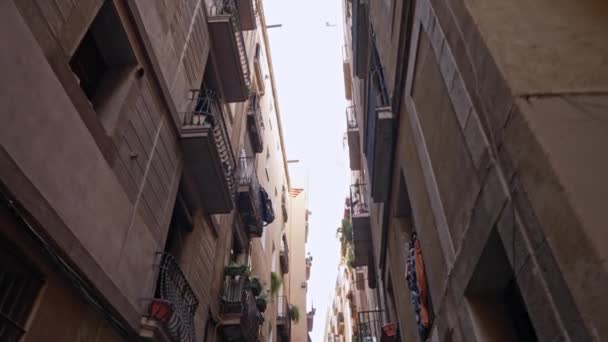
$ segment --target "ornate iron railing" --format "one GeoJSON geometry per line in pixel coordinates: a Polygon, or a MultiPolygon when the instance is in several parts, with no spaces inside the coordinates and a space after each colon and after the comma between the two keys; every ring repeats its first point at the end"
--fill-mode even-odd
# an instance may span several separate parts
{"type": "Polygon", "coordinates": [[[189,127],[197,127],[210,128],[219,153],[220,159],[232,198],[236,195],[236,190],[235,173],[236,165],[229,136],[219,98],[214,91],[207,89],[191,90],[190,106],[191,110],[184,113],[184,119],[183,123],[185,130],[189,127]]]}
{"type": "Polygon", "coordinates": [[[261,101],[257,92],[255,92],[251,94],[249,104],[249,113],[250,115],[254,115],[260,128],[264,128],[264,124],[263,117],[259,101],[261,101]]]}
{"type": "Polygon", "coordinates": [[[279,296],[277,299],[277,322],[284,323],[289,322],[291,318],[289,302],[288,303],[288,298],[285,296],[279,296]]]}
{"type": "Polygon", "coordinates": [[[359,341],[364,342],[380,341],[382,334],[383,317],[384,313],[383,310],[371,310],[369,311],[363,311],[359,312],[359,327],[358,331],[359,335],[359,341]]]}
{"type": "Polygon", "coordinates": [[[195,333],[194,316],[198,305],[198,301],[185,276],[182,272],[176,260],[172,255],[165,253],[157,253],[160,257],[159,272],[157,288],[157,294],[161,300],[169,304],[171,313],[166,318],[164,325],[171,338],[175,341],[184,342],[192,342],[196,341],[195,333]]]}
{"type": "Polygon", "coordinates": [[[355,108],[354,106],[350,106],[346,108],[346,112],[347,128],[350,129],[354,129],[358,128],[358,126],[355,108]]]}
{"type": "Polygon", "coordinates": [[[238,51],[239,53],[239,58],[241,65],[246,87],[251,92],[251,75],[249,63],[247,56],[245,43],[241,28],[238,10],[235,0],[215,0],[210,9],[210,16],[229,16],[232,24],[238,51]]]}
{"type": "Polygon", "coordinates": [[[263,227],[264,223],[264,219],[263,215],[264,211],[264,205],[261,193],[261,187],[257,178],[255,163],[255,158],[243,156],[244,157],[239,158],[238,169],[238,182],[239,186],[249,186],[249,191],[251,192],[254,203],[252,204],[255,208],[257,216],[255,218],[256,223],[263,227]]]}
{"type": "Polygon", "coordinates": [[[351,185],[350,192],[350,203],[351,217],[358,215],[369,214],[369,209],[367,193],[367,184],[355,184],[351,185]]]}
{"type": "Polygon", "coordinates": [[[244,308],[243,297],[243,293],[245,290],[245,283],[246,279],[245,276],[232,277],[230,276],[224,276],[224,284],[222,296],[221,300],[222,308],[221,306],[222,313],[237,314],[242,313],[244,308]]]}
{"type": "Polygon", "coordinates": [[[222,305],[221,309],[223,314],[231,314],[240,316],[240,322],[239,326],[245,342],[257,342],[258,340],[260,326],[263,321],[263,317],[256,305],[255,295],[245,286],[246,280],[246,276],[240,276],[236,277],[226,276],[224,282],[224,286],[222,298],[222,305]]]}

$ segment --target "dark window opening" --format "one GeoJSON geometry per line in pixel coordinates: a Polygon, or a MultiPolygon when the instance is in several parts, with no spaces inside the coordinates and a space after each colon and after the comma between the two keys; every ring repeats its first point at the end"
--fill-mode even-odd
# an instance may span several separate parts
{"type": "Polygon", "coordinates": [[[534,342],[538,340],[514,274],[509,262],[502,242],[497,232],[493,231],[487,242],[465,293],[466,298],[474,320],[478,339],[500,342],[517,341],[534,342]]]}
{"type": "Polygon", "coordinates": [[[20,340],[21,336],[25,333],[25,327],[26,323],[39,291],[43,283],[43,277],[16,249],[10,242],[0,239],[0,341],[15,342],[20,340]]]}
{"type": "Polygon", "coordinates": [[[183,248],[184,240],[187,234],[193,230],[193,223],[191,209],[181,191],[179,191],[177,195],[167,238],[165,245],[164,252],[171,254],[179,259],[179,256],[183,248]]]}
{"type": "Polygon", "coordinates": [[[504,293],[504,300],[508,313],[512,319],[513,327],[517,336],[517,341],[537,341],[537,337],[528,314],[525,303],[522,297],[519,287],[514,279],[512,279],[507,286],[504,293]]]}
{"type": "MultiPolygon", "coordinates": [[[[400,172],[398,192],[397,195],[397,201],[394,216],[396,217],[409,218],[411,215],[411,205],[406,182],[403,172],[400,172]]],[[[411,227],[409,227],[408,235],[412,234],[411,233],[411,227]]]]}
{"type": "Polygon", "coordinates": [[[111,129],[115,123],[117,114],[120,110],[120,106],[126,97],[135,73],[137,62],[126,33],[112,1],[106,1],[102,6],[73,55],[69,64],[82,90],[100,117],[106,129],[111,129]]]}
{"type": "Polygon", "coordinates": [[[72,58],[70,65],[73,71],[78,78],[82,89],[88,98],[92,100],[100,85],[104,74],[107,72],[108,66],[104,60],[100,51],[99,47],[90,31],[88,31],[85,35],[78,49],[72,58]]]}

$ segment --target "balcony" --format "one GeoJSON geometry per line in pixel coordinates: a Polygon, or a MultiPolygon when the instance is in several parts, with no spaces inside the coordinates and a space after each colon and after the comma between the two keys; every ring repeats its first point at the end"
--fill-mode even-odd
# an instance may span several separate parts
{"type": "Polygon", "coordinates": [[[281,200],[282,206],[282,211],[284,223],[288,221],[288,217],[287,198],[286,190],[285,186],[283,186],[282,191],[282,196],[281,200]]]}
{"type": "Polygon", "coordinates": [[[287,241],[286,235],[284,234],[283,234],[280,246],[280,251],[279,255],[281,271],[284,275],[285,274],[289,272],[289,247],[287,241]]]}
{"type": "Polygon", "coordinates": [[[369,14],[368,1],[364,0],[352,0],[353,4],[352,23],[351,28],[353,52],[352,52],[355,75],[360,78],[364,78],[368,76],[369,55],[370,36],[369,21],[369,14]]]}
{"type": "Polygon", "coordinates": [[[351,61],[349,52],[345,46],[343,46],[343,68],[344,80],[345,98],[348,100],[352,100],[352,72],[351,61]]]}
{"type": "Polygon", "coordinates": [[[397,331],[397,327],[395,323],[385,322],[384,314],[384,310],[371,310],[369,311],[365,311],[359,312],[358,321],[358,331],[359,341],[373,341],[392,342],[396,341],[397,331]]]}
{"type": "Polygon", "coordinates": [[[212,43],[212,48],[216,63],[219,81],[223,96],[226,102],[241,102],[248,99],[251,87],[251,74],[246,51],[246,47],[242,31],[240,13],[246,11],[247,4],[240,4],[252,2],[254,0],[214,0],[209,10],[208,25],[212,43]]]}
{"type": "Polygon", "coordinates": [[[277,319],[276,321],[279,338],[279,341],[290,341],[291,327],[291,320],[290,307],[287,296],[279,296],[277,299],[277,319]]]}
{"type": "Polygon", "coordinates": [[[344,335],[345,326],[344,315],[342,311],[341,311],[339,312],[338,313],[337,318],[338,334],[340,335],[344,335]]]}
{"type": "Polygon", "coordinates": [[[193,92],[190,110],[185,113],[181,133],[181,142],[184,152],[185,172],[193,182],[193,186],[201,200],[206,211],[211,214],[229,213],[234,207],[234,196],[236,192],[235,169],[235,162],[229,137],[224,120],[224,116],[218,99],[215,93],[209,90],[202,90],[193,92]]]}
{"type": "Polygon", "coordinates": [[[370,258],[369,257],[372,252],[370,216],[367,194],[367,188],[365,184],[353,184],[350,189],[351,221],[352,221],[354,249],[354,263],[355,267],[365,266],[369,265],[370,258]]]}
{"type": "Polygon", "coordinates": [[[172,342],[192,342],[196,341],[194,321],[194,316],[198,305],[198,301],[187,280],[182,272],[173,256],[165,253],[157,253],[160,259],[158,280],[156,290],[155,298],[149,300],[148,311],[147,315],[142,318],[142,324],[140,332],[140,336],[153,341],[172,342]]]}
{"type": "Polygon", "coordinates": [[[256,29],[256,14],[257,10],[255,6],[256,0],[236,0],[236,6],[238,10],[238,15],[240,19],[241,29],[244,30],[252,30],[256,29]]]}
{"type": "Polygon", "coordinates": [[[382,68],[378,64],[370,72],[370,80],[368,84],[366,127],[366,141],[365,151],[367,159],[368,172],[371,185],[371,196],[375,202],[383,202],[387,200],[390,186],[391,162],[392,162],[395,136],[394,128],[395,120],[390,105],[389,107],[388,93],[385,86],[382,68]]]}
{"type": "Polygon", "coordinates": [[[255,166],[255,159],[252,157],[241,157],[238,164],[238,208],[240,215],[250,237],[262,237],[264,226],[270,223],[274,220],[274,214],[272,210],[272,204],[266,192],[259,183],[257,178],[255,166]]]}
{"type": "Polygon", "coordinates": [[[354,106],[351,106],[346,109],[347,135],[349,149],[350,169],[354,171],[361,169],[361,154],[360,135],[360,131],[358,125],[355,108],[354,106]]]}
{"type": "Polygon", "coordinates": [[[251,291],[245,287],[245,276],[225,276],[224,279],[223,293],[221,299],[221,313],[222,319],[220,328],[223,339],[228,341],[258,342],[260,327],[264,319],[257,307],[255,297],[251,291]]]}
{"type": "Polygon", "coordinates": [[[256,44],[254,59],[253,64],[254,62],[254,75],[256,84],[256,88],[259,94],[260,95],[264,95],[265,91],[265,79],[261,63],[261,57],[262,53],[260,43],[256,44]]]}
{"type": "Polygon", "coordinates": [[[262,112],[259,103],[259,97],[257,93],[253,93],[250,97],[247,118],[247,125],[249,136],[251,142],[252,148],[255,153],[259,153],[263,152],[264,145],[263,140],[263,131],[264,125],[263,121],[262,112]]]}
{"type": "Polygon", "coordinates": [[[314,321],[314,317],[316,312],[316,309],[315,308],[311,308],[313,309],[307,313],[307,318],[308,332],[312,332],[313,328],[314,321]]]}
{"type": "Polygon", "coordinates": [[[310,277],[312,264],[312,260],[313,260],[312,256],[308,256],[305,261],[306,263],[306,280],[308,281],[310,277]]]}

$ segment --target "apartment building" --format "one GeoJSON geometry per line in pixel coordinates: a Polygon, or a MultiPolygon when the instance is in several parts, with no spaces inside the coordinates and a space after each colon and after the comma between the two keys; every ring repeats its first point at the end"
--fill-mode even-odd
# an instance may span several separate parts
{"type": "Polygon", "coordinates": [[[607,105],[608,8],[599,1],[513,1],[419,0],[413,1],[347,0],[343,1],[345,34],[344,63],[346,94],[348,100],[347,121],[351,170],[360,174],[354,179],[349,206],[353,214],[354,265],[366,267],[368,285],[376,289],[384,326],[396,323],[399,329],[394,339],[405,341],[600,341],[608,338],[605,289],[608,284],[608,274],[604,262],[608,237],[602,214],[606,206],[608,158],[600,149],[608,144],[604,122],[607,105]]]}
{"type": "Polygon", "coordinates": [[[290,220],[286,229],[285,233],[286,244],[292,246],[288,253],[289,259],[287,263],[289,268],[289,274],[287,275],[288,287],[282,289],[282,294],[287,304],[287,315],[291,322],[289,334],[291,338],[290,341],[298,341],[305,342],[309,340],[308,333],[312,330],[314,315],[314,311],[308,311],[308,282],[312,271],[313,257],[306,252],[306,244],[308,241],[309,225],[308,192],[305,187],[298,187],[295,181],[292,189],[289,193],[290,200],[288,209],[290,220]]]}
{"type": "Polygon", "coordinates": [[[0,3],[2,86],[0,92],[3,121],[0,134],[0,341],[274,341],[280,336],[278,288],[289,286],[284,260],[297,261],[288,251],[297,248],[286,237],[291,188],[262,0],[188,0],[180,1],[102,0],[67,1],[11,0],[0,3]]]}

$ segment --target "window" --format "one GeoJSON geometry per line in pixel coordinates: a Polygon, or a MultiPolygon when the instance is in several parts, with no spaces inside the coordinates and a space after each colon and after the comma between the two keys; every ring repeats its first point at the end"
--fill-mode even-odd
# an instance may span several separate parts
{"type": "Polygon", "coordinates": [[[33,266],[29,264],[23,256],[16,252],[15,248],[7,242],[0,240],[0,341],[19,341],[21,337],[25,332],[25,326],[30,313],[38,293],[43,283],[43,277],[33,266]]]}
{"type": "Polygon", "coordinates": [[[530,319],[526,305],[523,299],[513,271],[508,259],[502,241],[495,229],[491,234],[484,249],[465,293],[466,301],[472,314],[477,339],[492,341],[538,341],[536,334],[530,319]]]}
{"type": "Polygon", "coordinates": [[[89,100],[105,128],[109,132],[116,123],[120,107],[127,95],[133,78],[137,63],[126,34],[112,1],[106,1],[102,6],[72,57],[69,64],[80,85],[81,89],[89,100]]]}
{"type": "Polygon", "coordinates": [[[269,169],[265,168],[265,172],[266,176],[268,182],[270,182],[268,170],[269,169]]]}

